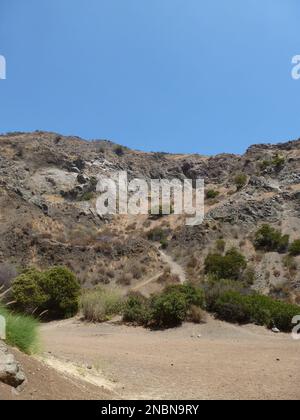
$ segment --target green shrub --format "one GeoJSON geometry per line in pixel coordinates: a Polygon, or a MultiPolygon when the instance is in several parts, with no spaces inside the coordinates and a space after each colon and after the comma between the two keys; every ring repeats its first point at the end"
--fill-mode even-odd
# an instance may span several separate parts
{"type": "Polygon", "coordinates": [[[187,302],[184,295],[179,291],[175,289],[171,289],[160,294],[152,297],[151,304],[151,320],[154,325],[158,327],[163,328],[173,327],[181,324],[186,318],[188,309],[189,309],[187,302]]]}
{"type": "Polygon", "coordinates": [[[64,267],[54,267],[46,271],[42,272],[35,269],[26,270],[12,282],[12,295],[17,309],[28,314],[38,311],[41,312],[47,311],[47,316],[53,318],[65,318],[70,317],[76,314],[78,310],[80,289],[80,286],[75,276],[71,271],[64,267]]]}
{"type": "Polygon", "coordinates": [[[220,192],[219,194],[219,191],[211,189],[210,189],[206,191],[206,198],[209,199],[214,199],[219,196],[220,192]]]}
{"type": "Polygon", "coordinates": [[[16,302],[16,308],[21,311],[25,313],[32,314],[36,309],[41,308],[43,311],[44,306],[49,298],[45,292],[42,286],[42,272],[41,272],[34,268],[31,268],[26,270],[20,275],[13,280],[12,285],[12,294],[13,298],[16,302]]]}
{"type": "Polygon", "coordinates": [[[280,170],[284,167],[285,162],[285,158],[277,154],[270,160],[263,160],[260,165],[261,169],[264,170],[268,168],[268,167],[272,167],[276,169],[275,170],[279,171],[280,170]]]}
{"type": "Polygon", "coordinates": [[[247,266],[246,258],[241,254],[234,248],[232,248],[223,256],[219,254],[208,254],[205,260],[205,271],[207,274],[211,274],[215,275],[218,279],[227,279],[238,280],[243,272],[247,266]]]}
{"type": "Polygon", "coordinates": [[[295,240],[290,246],[289,249],[289,253],[293,256],[299,256],[300,254],[300,239],[297,239],[299,240],[295,240]]]}
{"type": "Polygon", "coordinates": [[[234,292],[243,293],[246,289],[244,284],[237,281],[223,279],[219,280],[212,279],[204,285],[206,307],[208,311],[213,312],[215,311],[215,306],[214,308],[215,303],[220,296],[227,292],[234,292]]]}
{"type": "Polygon", "coordinates": [[[27,354],[32,354],[38,351],[38,322],[31,317],[23,315],[14,314],[4,308],[0,306],[0,315],[5,317],[6,323],[6,342],[10,345],[16,347],[20,350],[27,354]]]}
{"type": "Polygon", "coordinates": [[[281,301],[275,300],[270,297],[257,294],[247,295],[243,295],[237,292],[228,291],[219,296],[214,304],[214,311],[219,318],[229,322],[244,323],[253,323],[270,327],[275,326],[284,332],[290,332],[292,328],[292,320],[294,316],[299,315],[299,311],[300,309],[298,305],[292,305],[281,301]]]}
{"type": "Polygon", "coordinates": [[[245,187],[247,183],[247,177],[246,175],[241,173],[241,174],[236,175],[235,179],[234,177],[234,182],[236,186],[238,191],[245,187]]]}
{"type": "Polygon", "coordinates": [[[48,297],[48,299],[45,305],[45,310],[49,311],[50,316],[54,317],[65,318],[73,316],[78,312],[79,306],[80,286],[78,281],[73,273],[65,267],[58,267],[60,266],[51,268],[43,273],[41,286],[48,297]]]}
{"type": "Polygon", "coordinates": [[[289,235],[282,235],[280,231],[270,226],[271,225],[264,224],[256,233],[254,243],[256,249],[260,249],[269,252],[278,252],[283,253],[287,251],[289,243],[289,235]]]}
{"type": "Polygon", "coordinates": [[[81,297],[80,304],[81,309],[85,320],[93,322],[103,322],[109,320],[112,316],[120,314],[122,310],[123,300],[120,293],[116,290],[99,287],[94,288],[96,289],[88,290],[84,291],[81,297]]]}
{"type": "Polygon", "coordinates": [[[124,306],[123,314],[123,318],[124,322],[132,323],[136,325],[140,325],[147,326],[149,322],[151,317],[150,313],[149,300],[145,297],[139,293],[133,293],[133,292],[129,294],[124,306]]]}
{"type": "Polygon", "coordinates": [[[151,316],[151,320],[154,325],[165,328],[179,325],[188,318],[188,312],[192,306],[204,307],[204,293],[202,289],[196,287],[189,283],[181,285],[176,285],[168,286],[161,294],[153,296],[150,304],[151,316]]]}

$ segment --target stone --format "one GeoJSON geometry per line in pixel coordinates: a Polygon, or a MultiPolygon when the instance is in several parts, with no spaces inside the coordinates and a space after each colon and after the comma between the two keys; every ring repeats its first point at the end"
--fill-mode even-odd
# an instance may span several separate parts
{"type": "Polygon", "coordinates": [[[9,353],[8,348],[0,341],[0,382],[1,382],[14,388],[16,388],[22,385],[26,381],[26,377],[20,365],[16,360],[13,354],[9,353]]]}

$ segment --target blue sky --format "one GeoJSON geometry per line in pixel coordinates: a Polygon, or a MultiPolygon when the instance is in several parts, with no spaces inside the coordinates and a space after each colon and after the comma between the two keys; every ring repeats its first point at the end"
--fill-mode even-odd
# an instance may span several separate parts
{"type": "Polygon", "coordinates": [[[46,130],[81,136],[88,139],[106,138],[136,149],[176,152],[213,154],[223,152],[242,153],[250,144],[262,142],[276,142],[300,137],[300,80],[296,81],[291,78],[292,57],[300,52],[300,0],[67,0],[0,0],[0,54],[5,56],[7,61],[7,80],[0,80],[0,132],[46,130]]]}

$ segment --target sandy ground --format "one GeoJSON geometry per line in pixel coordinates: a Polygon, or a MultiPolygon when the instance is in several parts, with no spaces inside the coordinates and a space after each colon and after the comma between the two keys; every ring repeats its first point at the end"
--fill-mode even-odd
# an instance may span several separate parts
{"type": "Polygon", "coordinates": [[[186,324],[179,328],[162,331],[151,331],[141,328],[130,327],[111,322],[97,325],[83,324],[78,319],[51,323],[43,326],[41,331],[43,340],[45,361],[64,375],[72,375],[76,381],[81,377],[87,384],[102,385],[98,398],[103,398],[103,388],[114,398],[143,399],[300,399],[300,373],[298,367],[300,352],[300,341],[293,341],[290,335],[281,334],[277,335],[260,327],[252,326],[239,327],[209,318],[208,323],[200,325],[186,324]]]}
{"type": "Polygon", "coordinates": [[[12,388],[0,383],[0,400],[94,400],[117,399],[116,395],[112,393],[106,388],[97,386],[73,375],[62,373],[31,357],[27,356],[14,349],[13,352],[25,371],[28,381],[21,391],[19,392],[12,388]]]}

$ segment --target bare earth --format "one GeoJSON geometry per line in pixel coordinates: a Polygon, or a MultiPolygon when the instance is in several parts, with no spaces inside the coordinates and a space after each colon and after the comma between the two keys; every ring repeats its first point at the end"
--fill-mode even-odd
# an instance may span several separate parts
{"type": "Polygon", "coordinates": [[[44,361],[68,378],[86,381],[86,386],[100,386],[98,398],[159,399],[300,399],[300,373],[298,367],[300,348],[300,342],[292,340],[290,335],[281,334],[277,335],[260,327],[252,326],[239,327],[209,318],[208,323],[200,325],[186,324],[179,328],[165,331],[151,331],[141,328],[129,327],[112,322],[96,325],[84,324],[77,320],[50,323],[42,327],[42,337],[44,345],[44,361]]]}

